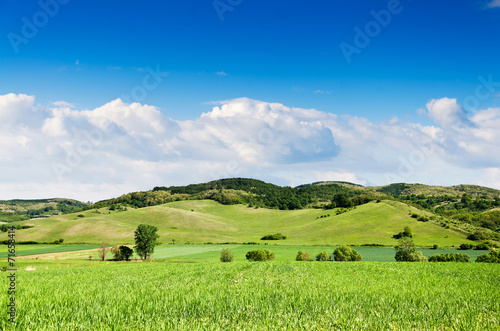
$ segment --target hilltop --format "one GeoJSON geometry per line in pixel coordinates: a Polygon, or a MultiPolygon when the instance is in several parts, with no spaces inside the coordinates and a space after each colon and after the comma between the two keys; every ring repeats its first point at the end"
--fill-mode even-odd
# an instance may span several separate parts
{"type": "Polygon", "coordinates": [[[53,198],[51,199],[23,200],[18,199],[12,200],[0,200],[0,222],[12,222],[39,217],[47,217],[80,210],[89,204],[74,200],[59,198],[53,198]]]}
{"type": "Polygon", "coordinates": [[[330,242],[353,244],[389,244],[393,241],[388,234],[392,231],[400,232],[402,227],[391,223],[395,216],[388,212],[388,208],[397,209],[403,221],[400,225],[408,223],[431,228],[440,227],[454,240],[448,241],[433,235],[421,243],[454,244],[467,237],[481,242],[500,241],[500,191],[479,186],[463,185],[448,187],[398,183],[380,187],[367,187],[347,182],[318,182],[294,187],[283,187],[253,179],[232,178],[184,186],[158,186],[149,191],[127,193],[117,198],[86,204],[66,199],[26,200],[11,200],[9,212],[11,217],[35,217],[52,215],[48,219],[24,221],[23,225],[34,225],[33,229],[24,229],[21,233],[29,240],[49,242],[62,238],[71,242],[86,242],[97,243],[101,240],[126,240],[140,222],[155,222],[166,236],[176,235],[175,239],[194,242],[242,242],[247,241],[254,242],[264,235],[287,230],[302,229],[302,234],[297,233],[290,238],[290,242],[301,244],[326,244],[330,242]],[[171,223],[172,218],[192,225],[189,231],[173,231],[182,229],[183,223],[171,223]],[[247,220],[263,233],[254,232],[244,226],[247,220]],[[372,238],[372,232],[378,229],[385,229],[384,236],[380,233],[372,238]],[[204,226],[215,220],[219,221],[211,225],[209,232],[204,226]],[[208,206],[201,211],[199,202],[208,206]],[[187,213],[178,210],[195,210],[187,213]],[[284,222],[280,217],[285,217],[289,222],[284,222]],[[77,213],[62,215],[73,211],[77,213]]]}

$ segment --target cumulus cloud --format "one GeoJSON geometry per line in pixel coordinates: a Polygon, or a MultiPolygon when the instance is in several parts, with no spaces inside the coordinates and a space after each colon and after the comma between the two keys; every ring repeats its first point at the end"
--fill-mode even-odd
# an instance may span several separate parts
{"type": "Polygon", "coordinates": [[[87,201],[107,198],[131,191],[148,189],[160,185],[178,185],[207,181],[223,177],[253,177],[283,185],[296,185],[324,180],[348,181],[366,185],[384,185],[392,181],[421,182],[438,184],[487,183],[487,176],[498,178],[489,182],[500,187],[498,175],[500,128],[500,108],[493,108],[477,111],[469,117],[454,99],[431,100],[427,105],[427,113],[436,123],[435,127],[405,122],[395,118],[377,123],[356,116],[336,115],[312,109],[297,108],[245,98],[216,102],[211,110],[193,120],[179,121],[169,118],[154,106],[135,103],[129,104],[117,99],[95,109],[76,109],[75,105],[60,100],[47,107],[36,105],[34,96],[7,94],[0,97],[0,155],[2,199],[65,196],[87,201]]]}

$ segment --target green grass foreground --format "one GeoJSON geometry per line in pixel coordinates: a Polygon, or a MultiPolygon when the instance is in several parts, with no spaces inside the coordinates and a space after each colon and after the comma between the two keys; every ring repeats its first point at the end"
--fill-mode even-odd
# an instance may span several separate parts
{"type": "MultiPolygon", "coordinates": [[[[317,262],[288,262],[178,263],[156,262],[151,263],[119,262],[19,260],[17,289],[18,330],[232,330],[238,329],[253,330],[445,330],[498,330],[500,326],[500,269],[498,265],[471,263],[388,263],[364,262],[349,263],[317,262]]],[[[8,329],[7,315],[2,313],[1,330],[8,329]]],[[[7,302],[7,293],[1,291],[1,302],[7,302]]]]}

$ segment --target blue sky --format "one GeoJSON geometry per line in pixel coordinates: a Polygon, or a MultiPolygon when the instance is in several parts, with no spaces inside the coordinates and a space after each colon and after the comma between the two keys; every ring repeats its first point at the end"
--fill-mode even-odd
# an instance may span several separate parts
{"type": "MultiPolygon", "coordinates": [[[[436,122],[438,116],[425,106],[430,102],[444,98],[456,99],[466,117],[471,117],[479,111],[500,106],[500,88],[482,89],[478,98],[477,90],[485,80],[500,81],[499,41],[500,1],[434,1],[413,0],[365,1],[340,0],[290,1],[230,0],[211,1],[79,1],[57,0],[24,2],[5,0],[0,2],[0,95],[12,94],[34,96],[33,107],[50,112],[54,102],[63,101],[79,111],[96,109],[116,99],[142,88],[151,69],[169,73],[139,98],[132,97],[128,104],[138,100],[141,105],[152,105],[164,116],[175,121],[195,121],[214,108],[213,101],[225,101],[245,98],[297,108],[313,109],[331,115],[362,118],[376,125],[394,118],[417,125],[442,127],[443,122],[436,122]],[[342,43],[356,46],[356,27],[365,32],[374,26],[367,43],[347,60],[341,49],[342,43]],[[373,13],[387,12],[389,6],[393,11],[387,24],[376,23],[373,13]],[[34,24],[36,31],[30,30],[27,24],[34,24]]],[[[301,184],[277,173],[268,179],[281,184],[301,184]]],[[[382,184],[377,178],[357,173],[365,184],[382,184]]],[[[181,181],[187,183],[202,179],[187,176],[181,181]]],[[[127,188],[147,189],[131,183],[127,188]]],[[[433,181],[424,176],[413,179],[433,181]]],[[[250,170],[242,174],[255,177],[250,170]]]]}

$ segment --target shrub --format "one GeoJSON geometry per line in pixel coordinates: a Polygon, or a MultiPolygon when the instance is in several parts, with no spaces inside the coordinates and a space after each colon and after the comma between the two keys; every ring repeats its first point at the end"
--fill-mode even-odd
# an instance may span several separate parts
{"type": "Polygon", "coordinates": [[[489,246],[485,244],[479,244],[475,246],[474,249],[475,250],[489,250],[489,246]]]}
{"type": "Polygon", "coordinates": [[[420,251],[416,251],[416,249],[412,239],[407,237],[399,239],[399,245],[395,246],[396,252],[395,259],[399,262],[423,262],[427,261],[420,251]]]}
{"type": "Polygon", "coordinates": [[[393,234],[393,238],[397,239],[406,238],[404,237],[412,238],[412,232],[410,227],[408,226],[406,226],[403,232],[399,232],[398,234],[394,235],[393,234]]]}
{"type": "Polygon", "coordinates": [[[438,245],[436,244],[434,244],[431,249],[435,250],[438,249],[438,245]]]}
{"type": "Polygon", "coordinates": [[[360,254],[354,249],[350,247],[344,245],[342,246],[337,247],[333,254],[334,254],[334,257],[335,261],[360,261],[362,258],[360,254]]]}
{"type": "Polygon", "coordinates": [[[86,216],[83,214],[79,214],[76,216],[81,218],[86,216]]]}
{"type": "Polygon", "coordinates": [[[122,259],[121,256],[120,250],[118,245],[114,245],[111,249],[111,251],[114,256],[114,260],[119,261],[122,259]]]}
{"type": "Polygon", "coordinates": [[[130,248],[126,246],[123,245],[119,247],[120,254],[120,258],[123,260],[129,261],[133,253],[133,249],[130,248]]]}
{"type": "Polygon", "coordinates": [[[261,240],[283,240],[287,238],[286,236],[280,233],[276,233],[278,234],[268,235],[267,235],[261,238],[261,240]]]}
{"type": "Polygon", "coordinates": [[[462,244],[459,246],[459,250],[472,250],[474,247],[474,245],[470,244],[462,244]]]}
{"type": "Polygon", "coordinates": [[[316,255],[316,261],[330,261],[331,259],[329,252],[323,251],[316,255]]]}
{"type": "Polygon", "coordinates": [[[274,259],[275,255],[268,250],[266,249],[255,249],[257,250],[252,250],[248,252],[247,252],[246,256],[247,260],[252,261],[269,261],[274,259]]]}
{"type": "Polygon", "coordinates": [[[449,253],[445,254],[435,254],[428,258],[429,262],[471,262],[470,256],[466,254],[462,253],[456,253],[454,254],[449,253]]]}
{"type": "Polygon", "coordinates": [[[225,249],[222,249],[220,258],[221,262],[232,262],[234,258],[234,256],[231,250],[227,248],[223,248],[225,249]]]}
{"type": "Polygon", "coordinates": [[[417,221],[424,222],[428,222],[429,220],[429,218],[424,216],[419,216],[421,217],[418,217],[417,221]]]}
{"type": "Polygon", "coordinates": [[[296,261],[310,261],[310,257],[308,253],[306,252],[299,251],[296,257],[296,261]]]}
{"type": "Polygon", "coordinates": [[[485,240],[488,239],[486,235],[486,234],[479,232],[474,232],[476,233],[470,234],[468,235],[467,239],[475,241],[485,240]]]}
{"type": "Polygon", "coordinates": [[[476,262],[493,263],[500,263],[500,252],[498,251],[492,251],[492,252],[485,254],[483,254],[477,257],[476,262]]]}

